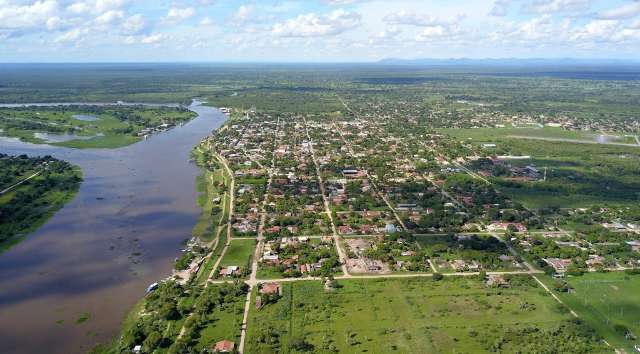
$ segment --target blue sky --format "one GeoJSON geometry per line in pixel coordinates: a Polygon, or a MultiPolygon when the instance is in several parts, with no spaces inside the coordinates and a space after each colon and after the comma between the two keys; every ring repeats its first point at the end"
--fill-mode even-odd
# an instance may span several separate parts
{"type": "Polygon", "coordinates": [[[244,0],[136,0],[0,0],[0,62],[171,61],[223,61],[227,62],[373,61],[388,57],[403,58],[506,58],[559,57],[636,59],[640,50],[640,0],[313,0],[293,1],[271,0],[252,1],[244,0]]]}

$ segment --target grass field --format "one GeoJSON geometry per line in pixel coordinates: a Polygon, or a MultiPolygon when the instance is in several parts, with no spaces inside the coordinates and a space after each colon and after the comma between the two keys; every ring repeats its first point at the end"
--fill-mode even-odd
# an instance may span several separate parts
{"type": "Polygon", "coordinates": [[[230,245],[220,264],[221,267],[230,266],[238,266],[245,267],[248,263],[254,251],[257,242],[253,239],[243,239],[241,240],[232,240],[230,245]]]}
{"type": "Polygon", "coordinates": [[[514,130],[520,135],[584,140],[594,133],[566,131],[556,128],[503,128],[495,129],[485,128],[478,129],[440,130],[446,133],[463,139],[472,138],[474,142],[491,142],[497,145],[496,149],[486,150],[487,154],[525,156],[532,158],[524,160],[509,160],[508,164],[518,167],[523,167],[530,164],[535,166],[541,171],[546,171],[546,179],[533,182],[514,181],[496,177],[492,178],[498,188],[512,198],[531,208],[558,207],[586,207],[607,205],[628,205],[640,201],[640,184],[637,179],[640,169],[640,149],[635,147],[595,144],[581,144],[570,142],[532,140],[509,138],[514,130]]]}
{"type": "Polygon", "coordinates": [[[53,145],[75,148],[116,148],[132,144],[142,139],[136,135],[144,128],[154,128],[166,123],[173,125],[187,121],[196,114],[183,108],[164,107],[116,106],[51,106],[43,107],[0,108],[0,127],[3,135],[19,138],[24,141],[35,143],[49,143],[53,145]],[[34,133],[46,133],[51,135],[52,140],[48,140],[44,137],[34,133]]]}
{"type": "Polygon", "coordinates": [[[192,231],[193,236],[197,237],[204,241],[212,241],[216,234],[218,227],[225,224],[224,216],[226,215],[225,209],[228,209],[228,199],[227,194],[220,190],[215,183],[226,183],[224,172],[220,169],[213,171],[214,172],[204,169],[202,175],[198,176],[196,182],[197,191],[200,193],[198,197],[198,204],[202,209],[201,215],[197,223],[194,227],[192,231]],[[214,203],[214,198],[220,198],[220,203],[214,203]]]}
{"type": "Polygon", "coordinates": [[[73,140],[64,142],[56,143],[52,143],[51,145],[61,146],[71,148],[83,149],[96,148],[116,148],[126,146],[137,142],[143,139],[138,137],[127,135],[115,135],[110,134],[86,140],[73,140]]]}
{"type": "Polygon", "coordinates": [[[481,353],[498,352],[505,353],[520,352],[560,353],[565,348],[581,348],[590,342],[583,353],[600,353],[605,351],[602,341],[581,334],[571,337],[568,333],[583,333],[584,328],[571,322],[566,310],[561,307],[528,277],[513,278],[509,289],[488,288],[477,278],[455,277],[438,282],[428,279],[402,279],[358,280],[340,281],[341,288],[327,293],[320,282],[310,281],[283,283],[283,297],[274,304],[268,304],[260,310],[251,307],[248,331],[247,353],[292,353],[304,351],[319,353],[339,352],[344,353],[417,353],[481,353]],[[545,345],[561,351],[544,351],[545,345]]]}
{"type": "Polygon", "coordinates": [[[208,323],[197,335],[197,342],[194,346],[196,350],[200,351],[211,348],[212,345],[221,340],[229,340],[234,341],[237,345],[239,342],[244,309],[244,297],[237,297],[231,302],[227,303],[222,307],[217,307],[207,315],[208,323]]]}
{"type": "Polygon", "coordinates": [[[640,344],[640,341],[633,341],[625,340],[623,333],[616,332],[614,325],[622,325],[628,328],[635,336],[640,336],[640,276],[627,275],[620,272],[610,273],[592,273],[568,279],[569,284],[574,288],[574,292],[558,294],[562,300],[582,318],[598,331],[608,342],[617,348],[624,348],[629,353],[634,352],[632,344],[640,344]]]}
{"type": "Polygon", "coordinates": [[[479,143],[494,142],[496,138],[503,138],[511,136],[523,136],[536,138],[564,139],[597,142],[600,135],[605,135],[609,136],[609,141],[616,143],[626,143],[635,144],[635,139],[622,133],[600,134],[595,132],[577,131],[571,131],[560,128],[552,127],[524,127],[520,128],[508,127],[503,128],[488,128],[466,129],[438,129],[439,132],[462,139],[468,140],[479,143]]]}
{"type": "Polygon", "coordinates": [[[605,200],[602,197],[576,194],[560,194],[556,192],[547,192],[543,191],[501,187],[500,190],[505,193],[511,198],[518,201],[528,208],[535,209],[558,206],[564,208],[580,208],[589,207],[595,205],[602,205],[604,201],[607,205],[615,206],[633,205],[635,202],[627,200],[623,200],[612,198],[605,200]]]}

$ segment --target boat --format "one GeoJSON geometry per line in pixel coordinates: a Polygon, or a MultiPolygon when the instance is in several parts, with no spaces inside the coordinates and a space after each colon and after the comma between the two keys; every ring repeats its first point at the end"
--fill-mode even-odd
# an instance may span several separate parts
{"type": "Polygon", "coordinates": [[[155,282],[151,284],[146,288],[146,292],[149,293],[157,289],[159,285],[157,282],[155,282]]]}

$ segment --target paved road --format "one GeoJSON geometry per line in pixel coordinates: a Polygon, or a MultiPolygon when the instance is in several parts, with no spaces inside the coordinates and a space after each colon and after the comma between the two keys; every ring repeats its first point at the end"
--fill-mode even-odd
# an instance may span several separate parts
{"type": "Polygon", "coordinates": [[[317,161],[313,145],[313,141],[310,136],[306,119],[303,117],[307,138],[311,155],[316,171],[318,181],[323,200],[325,211],[330,221],[332,230],[332,234],[341,264],[342,271],[346,277],[350,277],[346,264],[347,257],[342,249],[337,231],[329,205],[328,199],[321,173],[319,164],[317,161]]]}

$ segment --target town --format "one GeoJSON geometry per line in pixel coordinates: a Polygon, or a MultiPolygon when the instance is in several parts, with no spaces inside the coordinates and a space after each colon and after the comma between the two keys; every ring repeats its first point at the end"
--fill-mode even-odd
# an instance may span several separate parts
{"type": "MultiPolygon", "coordinates": [[[[255,352],[329,350],[340,351],[361,346],[357,340],[338,343],[335,338],[321,344],[313,334],[302,337],[281,331],[269,316],[292,297],[294,289],[320,283],[313,296],[320,302],[323,294],[339,293],[343,287],[378,280],[390,283],[424,281],[428,284],[452,282],[454,287],[473,287],[482,292],[542,290],[539,306],[556,305],[565,320],[581,318],[566,297],[575,291],[570,279],[587,274],[619,274],[627,276],[640,273],[640,226],[620,208],[608,207],[548,209],[531,208],[501,190],[506,183],[545,183],[553,173],[531,162],[531,156],[500,156],[494,144],[456,139],[412,116],[397,125],[398,116],[380,114],[380,107],[353,109],[347,100],[337,96],[344,108],[343,114],[276,114],[255,110],[224,109],[230,118],[224,126],[205,139],[197,148],[199,164],[210,172],[224,175],[213,194],[208,194],[219,218],[214,240],[191,239],[172,277],[150,288],[145,307],[174,333],[161,335],[139,326],[123,337],[122,347],[143,353],[166,346],[170,352],[209,350],[213,352],[255,352]],[[213,292],[227,294],[223,303],[210,308],[208,312],[183,307],[179,304],[202,301],[213,292]],[[171,318],[152,309],[166,306],[166,301],[178,306],[171,318]],[[160,337],[173,337],[168,346],[160,337]],[[231,323],[218,324],[220,318],[231,323]]],[[[579,321],[561,328],[591,342],[590,347],[600,351],[610,343],[587,334],[589,324],[579,321]]],[[[632,328],[620,329],[629,344],[637,340],[632,328]]]]}

